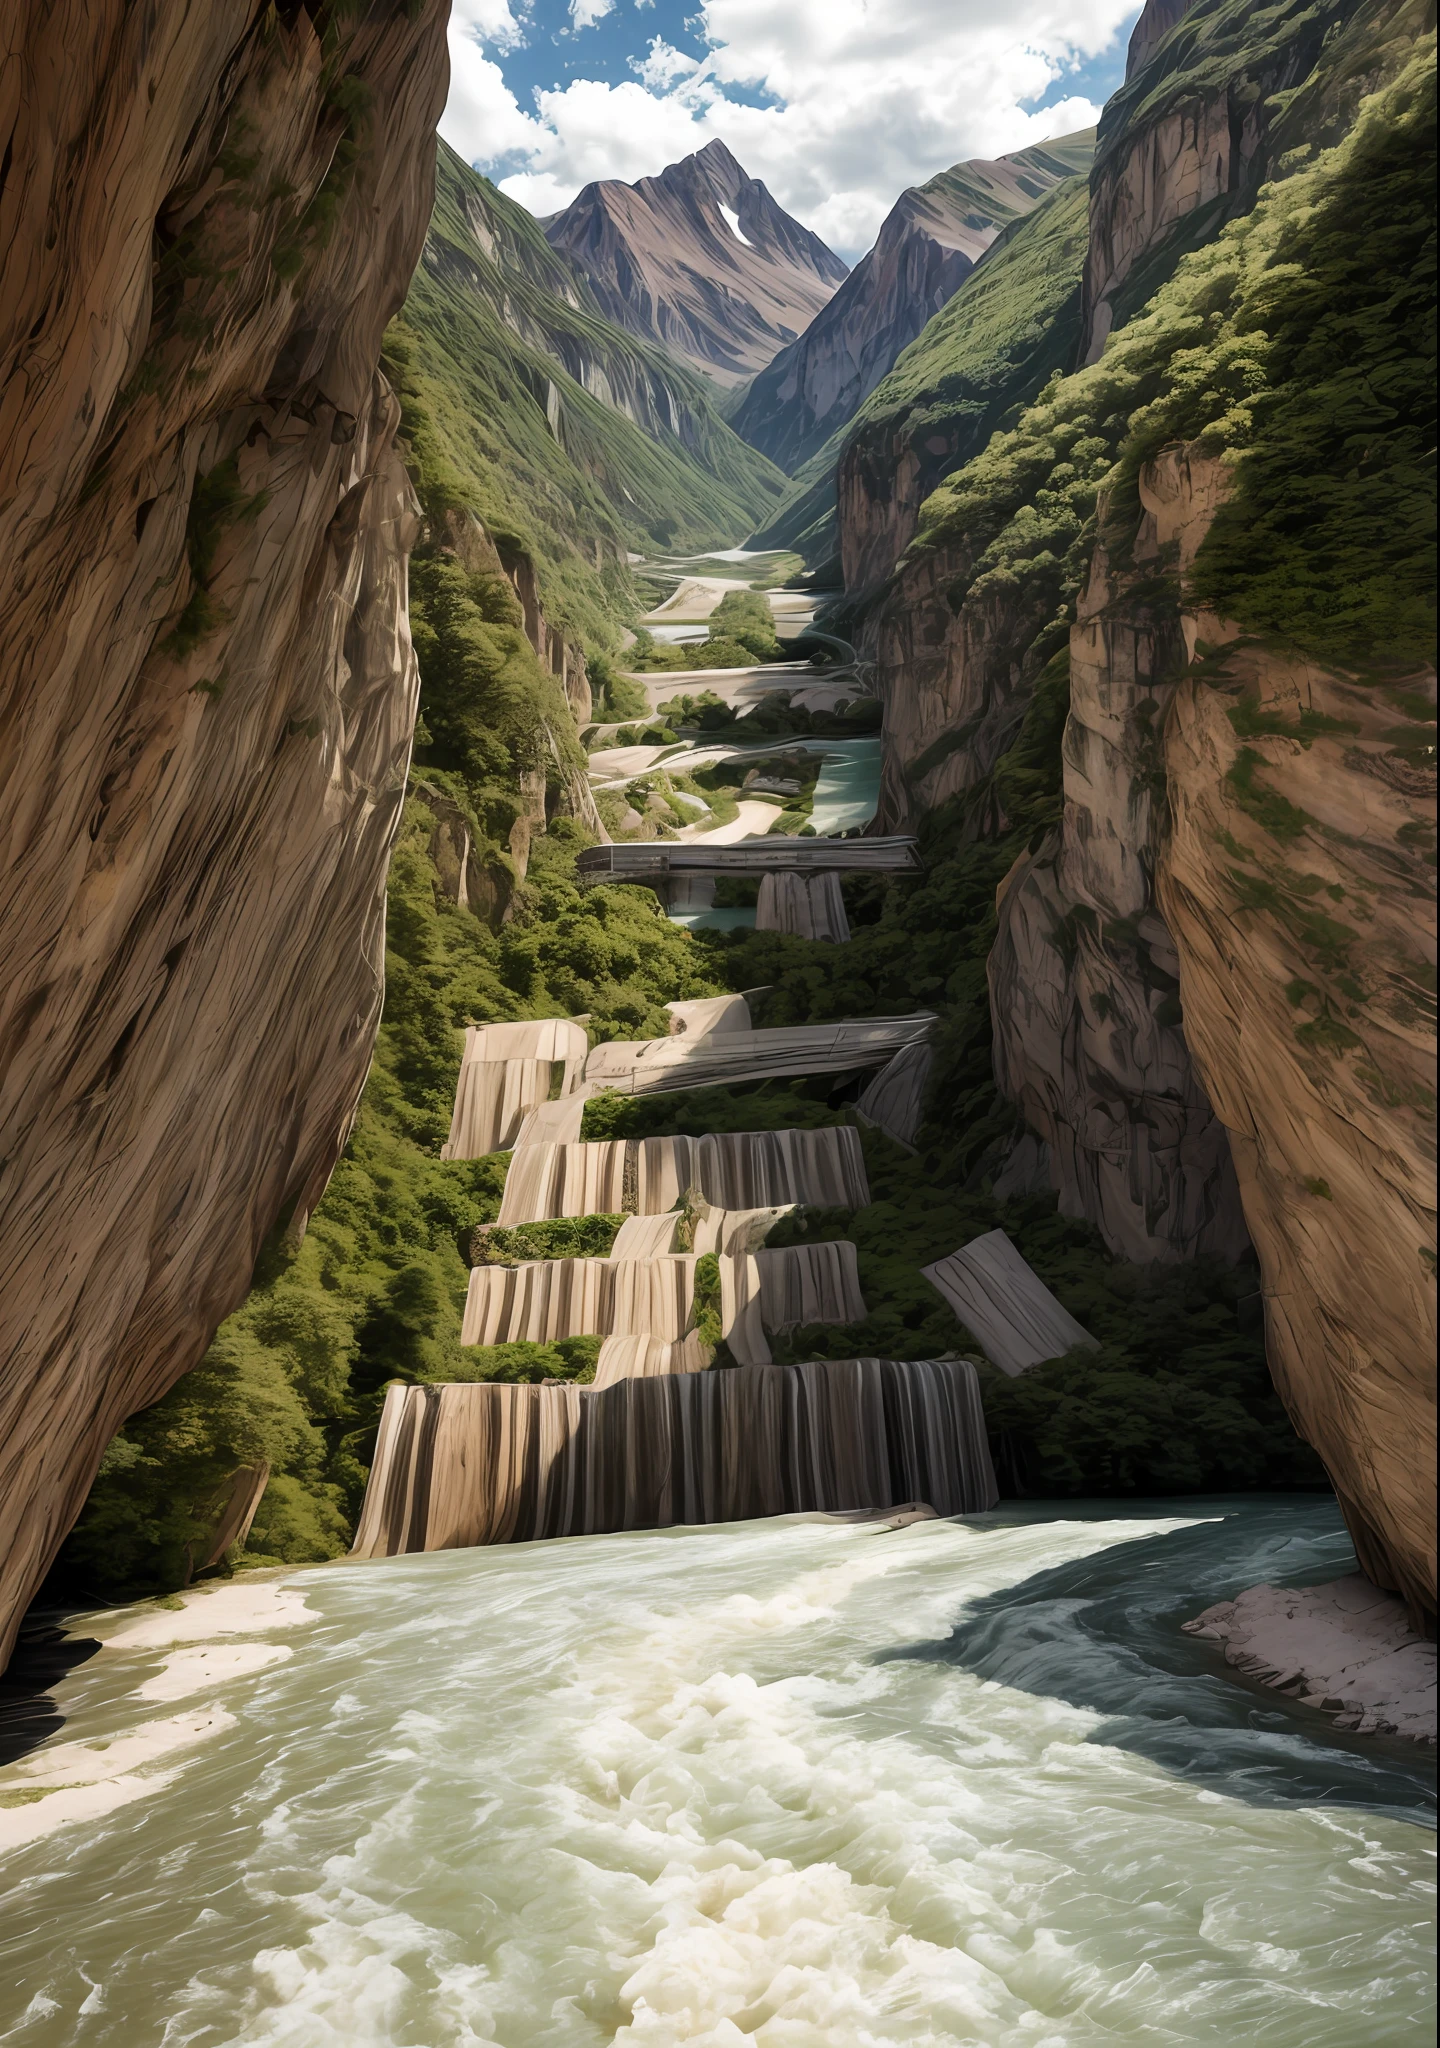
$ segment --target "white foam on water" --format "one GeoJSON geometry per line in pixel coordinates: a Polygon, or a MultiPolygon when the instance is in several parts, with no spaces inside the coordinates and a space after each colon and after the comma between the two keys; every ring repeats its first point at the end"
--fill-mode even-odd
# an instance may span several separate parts
{"type": "Polygon", "coordinates": [[[1188,1525],[1182,1518],[984,1528],[931,1522],[896,1532],[794,1521],[447,1554],[305,1576],[320,1621],[286,1664],[224,1694],[239,1728],[184,1765],[127,1837],[121,1815],[61,1861],[55,1844],[16,1860],[26,1984],[7,2041],[439,2048],[892,2048],[972,2042],[1012,2048],[1122,2042],[1351,2048],[1412,2039],[1425,1995],[1423,1886],[1430,1843],[1415,1829],[1361,1812],[1250,1803],[1178,1777],[1132,1751],[1096,1741],[1099,1714],[910,1651],[945,1640],[966,1604],[1059,1565],[1188,1525]]]}

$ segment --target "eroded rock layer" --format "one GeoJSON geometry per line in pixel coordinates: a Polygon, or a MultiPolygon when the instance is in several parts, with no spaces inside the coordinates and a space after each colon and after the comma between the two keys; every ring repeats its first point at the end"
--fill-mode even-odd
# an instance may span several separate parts
{"type": "Polygon", "coordinates": [[[390,1388],[353,1553],[359,1557],[683,1524],[701,1524],[802,1511],[872,1509],[923,1500],[943,1515],[984,1511],[998,1499],[975,1370],[965,1359],[908,1362],[856,1359],[774,1368],[764,1366],[630,1378],[603,1389],[493,1383],[390,1388]]]}
{"type": "MultiPolygon", "coordinates": [[[[1193,666],[1176,691],[1164,738],[1172,829],[1158,866],[1158,903],[1178,949],[1187,1044],[1205,1089],[1228,1130],[1246,1217],[1264,1275],[1269,1357],[1278,1388],[1300,1432],[1325,1459],[1366,1573],[1433,1621],[1435,1442],[1435,687],[1433,673],[1360,682],[1241,636],[1231,623],[1200,612],[1183,619],[1193,666]]],[[[1162,458],[1145,480],[1161,543],[1177,549],[1182,576],[1206,530],[1218,493],[1216,465],[1180,451],[1162,458]]]]}
{"type": "Polygon", "coordinates": [[[1154,898],[1154,870],[1167,823],[1161,750],[1164,719],[1185,659],[1174,581],[1163,575],[1155,517],[1147,510],[1123,571],[1097,542],[1069,641],[1070,711],[1064,734],[1064,818],[1035,851],[1024,854],[1001,888],[997,938],[988,961],[997,1082],[1047,1144],[1062,1213],[1094,1221],[1115,1253],[1139,1263],[1204,1256],[1239,1257],[1248,1242],[1226,1138],[1195,1075],[1184,1037],[1176,950],[1154,898]]]}
{"type": "Polygon", "coordinates": [[[23,3],[0,74],[0,133],[9,138],[0,208],[0,776],[7,826],[0,880],[4,1078],[0,1101],[0,1655],[123,1419],[173,1386],[246,1291],[262,1241],[281,1218],[300,1225],[324,1186],[362,1085],[380,1007],[385,866],[402,799],[417,685],[404,612],[413,497],[393,444],[399,409],[376,370],[383,327],[403,297],[430,211],[434,124],[445,91],[443,12],[437,1],[332,18],[246,0],[58,9],[23,3]]]}

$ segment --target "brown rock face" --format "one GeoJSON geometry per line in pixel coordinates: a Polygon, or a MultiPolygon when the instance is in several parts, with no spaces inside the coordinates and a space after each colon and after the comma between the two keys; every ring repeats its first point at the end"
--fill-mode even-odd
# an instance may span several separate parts
{"type": "Polygon", "coordinates": [[[927,548],[900,566],[880,605],[865,623],[862,649],[874,662],[875,685],[884,705],[882,782],[874,832],[909,831],[929,810],[983,781],[1013,738],[1024,714],[1041,661],[1024,653],[1045,621],[1027,616],[1026,598],[994,588],[953,608],[947,591],[971,566],[963,548],[927,548]]]}
{"type": "Polygon", "coordinates": [[[1177,608],[1162,577],[1155,518],[1147,513],[1134,546],[1134,565],[1119,573],[1097,544],[1070,638],[1070,711],[1064,739],[1065,812],[1059,830],[1017,864],[1002,888],[998,935],[988,962],[997,1082],[1049,1146],[1051,1175],[1062,1213],[1091,1220],[1116,1254],[1139,1263],[1206,1256],[1239,1257],[1248,1241],[1227,1140],[1194,1071],[1182,1028],[1176,949],[1154,899],[1154,870],[1168,824],[1162,764],[1162,724],[1186,658],[1177,608]]]}
{"type": "Polygon", "coordinates": [[[1090,232],[1082,301],[1080,363],[1096,361],[1110,332],[1138,312],[1187,251],[1213,239],[1226,221],[1249,211],[1263,181],[1284,173],[1286,152],[1326,145],[1344,131],[1360,92],[1371,89],[1386,69],[1385,38],[1423,32],[1420,0],[1331,0],[1286,0],[1262,17],[1258,10],[1230,11],[1199,0],[1148,0],[1131,40],[1125,85],[1109,102],[1102,118],[1091,181],[1090,232]],[[1353,20],[1354,46],[1345,38],[1353,20]]]}
{"type": "Polygon", "coordinates": [[[965,162],[902,194],[883,223],[875,244],[799,338],[781,351],[753,383],[732,422],[737,432],[791,473],[848,422],[935,313],[949,301],[1003,229],[1030,212],[1046,192],[1090,166],[1094,131],[1083,131],[994,160],[965,162]]]}
{"type": "Polygon", "coordinates": [[[781,208],[762,183],[751,178],[717,139],[690,157],[632,185],[612,180],[586,186],[568,208],[546,223],[547,240],[582,272],[601,310],[612,323],[668,348],[723,386],[733,386],[756,372],[808,325],[847,275],[847,266],[815,236],[781,208]]]}
{"type": "Polygon", "coordinates": [[[425,230],[445,61],[440,0],[327,17],[250,0],[61,8],[24,0],[0,70],[0,132],[9,138],[0,208],[0,774],[7,825],[0,865],[0,1045],[0,1651],[82,1502],[109,1436],[195,1364],[216,1325],[244,1296],[261,1242],[279,1219],[303,1224],[342,1144],[368,1061],[381,995],[384,875],[403,790],[417,684],[404,613],[413,498],[392,444],[399,410],[376,368],[383,325],[400,303],[425,230]]]}
{"type": "MultiPolygon", "coordinates": [[[[1229,623],[1201,614],[1183,621],[1196,669],[1175,691],[1164,752],[1173,825],[1158,871],[1159,904],[1178,949],[1187,1044],[1212,1103],[1228,1129],[1247,1222],[1263,1268],[1271,1370],[1298,1429],[1326,1461],[1366,1574],[1435,1620],[1435,850],[1434,675],[1363,686],[1242,638],[1229,623]]],[[[1217,489],[1214,467],[1177,452],[1158,463],[1145,482],[1161,543],[1179,542],[1182,572],[1204,532],[1217,489]]]]}

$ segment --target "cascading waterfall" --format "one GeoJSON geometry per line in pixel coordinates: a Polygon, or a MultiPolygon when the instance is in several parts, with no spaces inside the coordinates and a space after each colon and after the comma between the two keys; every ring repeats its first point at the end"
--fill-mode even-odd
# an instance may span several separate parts
{"type": "Polygon", "coordinates": [[[998,1499],[974,1367],[962,1359],[909,1363],[863,1359],[774,1368],[759,1366],[628,1379],[604,1389],[487,1383],[389,1388],[354,1550],[358,1557],[779,1515],[800,1510],[869,1510],[922,1500],[944,1515],[986,1510],[998,1499]]]}

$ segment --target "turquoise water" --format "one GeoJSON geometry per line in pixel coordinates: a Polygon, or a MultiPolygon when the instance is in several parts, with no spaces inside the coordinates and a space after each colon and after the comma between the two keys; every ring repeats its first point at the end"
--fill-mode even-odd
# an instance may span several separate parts
{"type": "Polygon", "coordinates": [[[690,911],[677,910],[668,912],[669,920],[693,929],[721,930],[754,929],[756,910],[754,906],[744,907],[718,908],[690,911]]]}
{"type": "Polygon", "coordinates": [[[829,836],[843,833],[867,824],[875,813],[878,802],[881,773],[881,741],[878,737],[841,742],[846,752],[835,759],[827,755],[816,786],[811,821],[817,836],[829,836]]]}
{"type": "MultiPolygon", "coordinates": [[[[34,2048],[183,2048],[258,2043],[404,2048],[855,2048],[1205,2043],[1217,2048],[1412,2048],[1431,2014],[1432,1764],[1406,1745],[1338,1736],[1320,1714],[1235,1681],[1179,1621],[1258,1578],[1330,1578],[1353,1562],[1328,1502],[1225,1500],[1021,1509],[894,1532],[798,1519],[421,1556],[299,1574],[317,1619],[285,1664],[217,1689],[235,1722],[146,1800],[11,1855],[1,1954],[0,2039],[34,2048]]],[[[112,1662],[94,1700],[76,1699],[67,1735],[124,1720],[112,1662]]]]}

